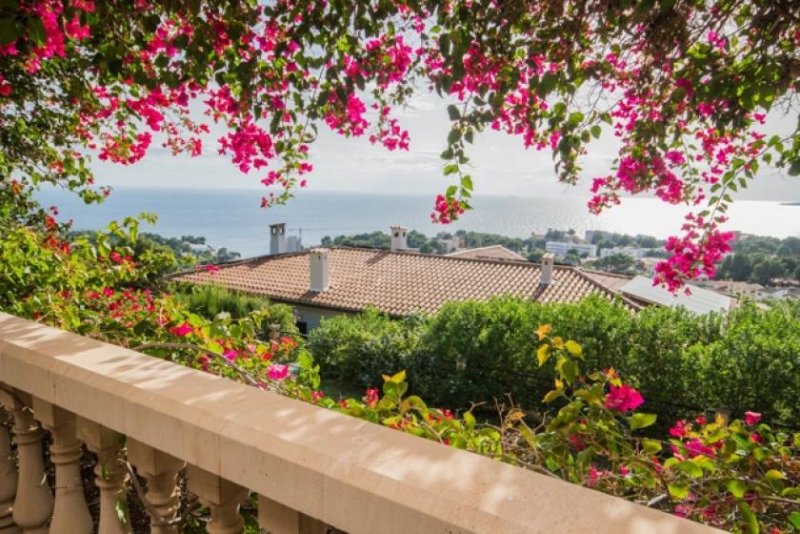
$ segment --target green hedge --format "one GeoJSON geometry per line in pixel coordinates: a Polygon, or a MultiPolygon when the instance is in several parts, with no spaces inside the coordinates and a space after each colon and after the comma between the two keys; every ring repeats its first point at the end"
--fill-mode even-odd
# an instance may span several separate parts
{"type": "Polygon", "coordinates": [[[556,333],[579,341],[584,349],[587,369],[616,368],[631,382],[641,389],[650,409],[671,417],[690,415],[700,409],[728,408],[735,416],[747,410],[762,412],[771,420],[797,426],[800,409],[800,302],[773,302],[768,309],[748,302],[726,316],[718,314],[697,317],[682,309],[651,307],[635,315],[619,304],[597,297],[574,304],[544,304],[508,298],[498,298],[483,302],[450,303],[432,317],[395,321],[372,310],[359,316],[342,316],[327,320],[310,335],[309,348],[320,363],[323,375],[343,380],[361,388],[379,385],[382,374],[407,369],[412,389],[433,404],[464,409],[475,403],[487,403],[491,410],[496,400],[512,399],[524,408],[536,408],[545,392],[552,388],[552,369],[538,369],[534,352],[538,343],[534,332],[540,324],[552,324],[556,333]]]}
{"type": "Polygon", "coordinates": [[[339,380],[361,387],[377,386],[381,384],[383,374],[392,374],[410,367],[412,358],[419,350],[420,337],[424,329],[424,322],[421,318],[412,317],[399,321],[392,320],[374,310],[369,310],[354,317],[342,315],[327,319],[323,319],[319,327],[311,331],[308,340],[308,347],[319,365],[322,376],[339,380]]]}
{"type": "Polygon", "coordinates": [[[268,318],[264,323],[264,330],[262,337],[269,338],[269,324],[279,324],[281,333],[296,336],[299,332],[292,307],[288,305],[271,303],[268,299],[241,293],[217,286],[210,285],[176,284],[173,288],[176,300],[184,305],[192,312],[202,316],[212,318],[221,313],[229,313],[233,319],[241,318],[255,311],[261,310],[268,313],[268,318]]]}

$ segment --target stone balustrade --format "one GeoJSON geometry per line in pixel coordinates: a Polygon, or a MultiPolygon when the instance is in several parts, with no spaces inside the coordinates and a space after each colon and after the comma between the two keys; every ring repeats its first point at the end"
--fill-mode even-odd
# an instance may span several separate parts
{"type": "Polygon", "coordinates": [[[179,473],[185,470],[186,489],[211,511],[207,529],[212,534],[240,533],[244,524],[238,508],[248,496],[257,495],[261,531],[276,534],[322,534],[339,530],[352,533],[586,533],[701,534],[713,529],[594,491],[405,434],[158,359],[0,313],[0,405],[0,516],[0,533],[115,534],[131,533],[131,526],[119,518],[130,484],[140,485],[153,533],[177,533],[179,528],[179,473]],[[95,483],[99,491],[99,524],[94,525],[84,495],[79,464],[83,445],[96,454],[95,483]],[[47,480],[43,438],[48,431],[49,458],[55,466],[54,492],[47,480]],[[134,467],[138,477],[130,478],[126,462],[134,467]]]}

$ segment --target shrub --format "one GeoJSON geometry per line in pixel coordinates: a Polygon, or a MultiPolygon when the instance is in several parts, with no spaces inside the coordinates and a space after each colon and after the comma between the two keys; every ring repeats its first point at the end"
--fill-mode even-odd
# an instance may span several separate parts
{"type": "Polygon", "coordinates": [[[699,317],[681,309],[652,307],[634,314],[617,302],[593,296],[578,303],[544,304],[512,298],[497,298],[482,302],[451,302],[427,320],[396,321],[375,312],[353,317],[336,317],[312,333],[312,351],[320,362],[323,374],[360,386],[373,386],[383,373],[407,369],[411,390],[433,403],[466,410],[475,403],[487,403],[486,409],[493,411],[495,399],[504,402],[509,397],[526,409],[538,409],[543,396],[552,386],[552,363],[540,369],[537,364],[535,332],[539,324],[552,324],[555,329],[573,334],[585,348],[585,366],[595,369],[617,369],[648,397],[650,405],[666,420],[695,415],[699,412],[727,408],[735,416],[751,408],[764,414],[765,418],[776,423],[795,424],[800,414],[800,330],[800,304],[788,302],[774,303],[769,309],[746,302],[728,315],[714,314],[699,317]]]}
{"type": "Polygon", "coordinates": [[[322,320],[320,327],[312,331],[308,340],[308,345],[324,376],[345,381],[358,387],[371,387],[381,383],[383,374],[399,372],[407,367],[411,356],[418,351],[420,336],[424,322],[420,318],[412,317],[399,321],[393,320],[384,314],[372,309],[356,316],[339,316],[322,320]]]}
{"type": "Polygon", "coordinates": [[[264,313],[263,330],[260,335],[264,338],[269,337],[269,324],[279,324],[281,334],[290,335],[295,335],[299,334],[292,308],[288,305],[271,303],[267,299],[241,293],[217,286],[207,285],[192,285],[180,284],[175,286],[176,291],[175,296],[177,301],[193,313],[207,317],[214,317],[222,313],[227,313],[234,319],[239,319],[247,316],[256,311],[264,313]]]}
{"type": "Polygon", "coordinates": [[[421,349],[409,370],[410,380],[414,391],[436,403],[450,406],[467,407],[474,402],[492,403],[510,395],[515,401],[527,406],[535,405],[552,385],[552,369],[538,369],[535,356],[537,341],[532,334],[540,324],[549,323],[563,331],[575,332],[593,356],[590,365],[605,367],[616,365],[616,349],[628,333],[632,315],[620,304],[595,296],[575,304],[543,304],[512,298],[497,298],[482,302],[447,303],[431,320],[425,334],[421,349]]]}

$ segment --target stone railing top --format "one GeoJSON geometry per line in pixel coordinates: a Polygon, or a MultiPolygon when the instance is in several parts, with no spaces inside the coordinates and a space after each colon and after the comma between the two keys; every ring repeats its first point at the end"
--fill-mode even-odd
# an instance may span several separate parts
{"type": "Polygon", "coordinates": [[[481,532],[486,533],[559,532],[686,534],[713,533],[713,529],[594,491],[353,418],[118,347],[0,313],[0,381],[165,452],[333,526],[352,533],[434,533],[481,532]]]}

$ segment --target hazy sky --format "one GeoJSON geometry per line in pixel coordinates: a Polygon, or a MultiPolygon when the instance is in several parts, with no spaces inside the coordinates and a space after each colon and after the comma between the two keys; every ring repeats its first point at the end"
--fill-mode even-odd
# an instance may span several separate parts
{"type": "MultiPolygon", "coordinates": [[[[347,139],[329,131],[324,124],[320,126],[320,137],[310,148],[315,169],[308,178],[309,190],[326,191],[396,192],[434,194],[443,192],[451,182],[441,174],[443,163],[439,158],[449,129],[445,101],[434,95],[426,94],[416,99],[406,110],[398,110],[398,118],[411,134],[411,150],[391,152],[379,145],[372,146],[366,138],[347,139]]],[[[468,147],[472,161],[472,171],[477,195],[557,196],[566,195],[588,198],[588,182],[591,177],[608,173],[617,144],[607,127],[602,138],[589,145],[588,153],[582,160],[584,170],[581,184],[575,187],[566,186],[556,181],[551,153],[523,149],[521,139],[489,130],[476,137],[476,143],[468,147]]],[[[217,155],[215,137],[205,140],[203,156],[196,158],[185,156],[174,157],[165,149],[154,145],[144,160],[130,167],[95,162],[94,166],[99,184],[116,186],[222,188],[242,188],[264,190],[259,181],[265,173],[253,172],[245,176],[232,165],[227,157],[217,155]]],[[[747,190],[736,198],[768,200],[800,200],[800,181],[766,168],[747,190]]],[[[769,131],[786,131],[797,118],[773,112],[768,121],[769,131]]]]}

